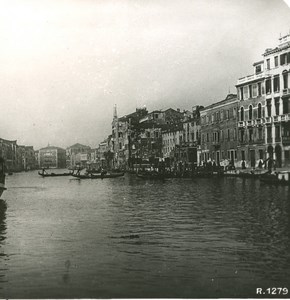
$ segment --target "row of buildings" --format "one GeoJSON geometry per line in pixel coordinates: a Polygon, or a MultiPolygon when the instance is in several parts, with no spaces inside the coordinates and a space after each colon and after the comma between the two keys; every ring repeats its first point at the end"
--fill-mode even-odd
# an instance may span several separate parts
{"type": "Polygon", "coordinates": [[[280,38],[278,45],[274,48],[268,48],[262,55],[262,59],[253,63],[253,74],[237,79],[236,94],[230,94],[224,99],[208,106],[196,105],[191,111],[168,109],[149,112],[146,108],[138,108],[135,112],[118,118],[116,105],[113,113],[112,130],[108,137],[95,148],[79,144],[72,145],[66,149],[49,146],[36,151],[31,147],[17,145],[16,141],[9,141],[0,139],[0,149],[9,169],[14,170],[23,170],[47,167],[57,168],[74,167],[88,167],[95,168],[104,167],[130,169],[139,164],[157,165],[161,162],[172,168],[187,166],[200,165],[205,162],[212,161],[225,166],[230,163],[238,167],[244,165],[254,168],[272,158],[277,167],[290,166],[290,33],[280,38]]]}
{"type": "Polygon", "coordinates": [[[4,158],[6,167],[8,172],[14,172],[27,170],[31,170],[37,168],[37,162],[35,156],[35,152],[32,146],[18,145],[16,140],[9,140],[0,138],[0,157],[4,158]]]}
{"type": "Polygon", "coordinates": [[[116,167],[130,168],[139,163],[157,164],[161,161],[165,161],[169,166],[173,167],[179,164],[199,164],[210,160],[222,165],[233,164],[238,167],[244,164],[248,167],[257,167],[259,163],[266,163],[269,158],[273,158],[277,167],[290,166],[290,47],[290,34],[279,38],[279,44],[274,48],[266,49],[262,55],[263,59],[253,63],[253,73],[237,80],[236,88],[237,94],[230,94],[224,99],[205,107],[196,105],[191,111],[183,111],[170,109],[164,110],[157,110],[149,113],[146,108],[138,109],[134,113],[118,118],[115,106],[112,124],[112,132],[104,142],[99,145],[100,152],[111,152],[110,164],[116,167]]]}

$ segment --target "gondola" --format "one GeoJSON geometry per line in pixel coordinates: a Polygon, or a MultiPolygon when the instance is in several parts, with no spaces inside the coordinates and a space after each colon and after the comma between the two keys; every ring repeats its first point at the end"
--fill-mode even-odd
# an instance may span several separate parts
{"type": "Polygon", "coordinates": [[[111,178],[115,178],[124,176],[124,175],[123,171],[121,174],[121,172],[119,173],[115,173],[97,174],[90,173],[88,174],[70,174],[74,177],[80,179],[100,179],[111,178]]]}
{"type": "Polygon", "coordinates": [[[290,172],[286,171],[279,171],[281,172],[277,172],[270,174],[265,175],[260,178],[260,181],[263,183],[274,185],[283,185],[290,186],[290,172]]]}
{"type": "Polygon", "coordinates": [[[46,173],[38,172],[39,175],[43,177],[58,177],[65,176],[69,176],[73,174],[72,172],[66,173],[46,173]]]}

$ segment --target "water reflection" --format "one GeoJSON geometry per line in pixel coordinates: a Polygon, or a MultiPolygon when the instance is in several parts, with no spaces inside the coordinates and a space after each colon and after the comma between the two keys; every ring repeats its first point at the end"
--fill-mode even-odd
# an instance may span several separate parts
{"type": "Polygon", "coordinates": [[[7,259],[7,255],[4,253],[3,248],[4,242],[6,238],[6,221],[5,223],[6,217],[6,213],[7,205],[5,201],[1,199],[0,200],[0,289],[4,289],[3,288],[2,284],[6,282],[5,278],[5,274],[7,270],[5,260],[7,259]]]}

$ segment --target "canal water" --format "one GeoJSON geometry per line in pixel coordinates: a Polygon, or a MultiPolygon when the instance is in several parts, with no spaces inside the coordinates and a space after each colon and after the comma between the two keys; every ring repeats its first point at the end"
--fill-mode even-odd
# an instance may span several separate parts
{"type": "Polygon", "coordinates": [[[200,179],[170,179],[163,182],[144,181],[127,174],[122,178],[98,180],[79,180],[67,177],[53,178],[41,178],[36,171],[7,176],[7,188],[0,201],[0,298],[145,298],[256,297],[256,288],[287,287],[290,291],[290,187],[264,185],[257,180],[234,178],[200,179]]]}

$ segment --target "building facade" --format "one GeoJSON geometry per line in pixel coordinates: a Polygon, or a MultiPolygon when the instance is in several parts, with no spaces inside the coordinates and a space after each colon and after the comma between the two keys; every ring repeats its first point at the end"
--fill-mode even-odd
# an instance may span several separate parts
{"type": "Polygon", "coordinates": [[[290,60],[290,34],[280,37],[278,45],[274,48],[269,48],[264,52],[262,60],[254,64],[254,74],[239,79],[236,85],[239,99],[239,158],[246,160],[248,166],[256,167],[260,161],[266,162],[269,158],[273,158],[277,167],[290,166],[290,160],[290,84],[289,72],[290,60]]]}
{"type": "Polygon", "coordinates": [[[52,146],[48,146],[39,150],[39,164],[40,168],[66,168],[66,150],[59,147],[52,146]]]}
{"type": "Polygon", "coordinates": [[[201,141],[200,162],[215,161],[217,164],[226,165],[230,162],[235,165],[238,165],[237,149],[238,141],[237,127],[238,115],[238,101],[237,96],[233,94],[229,94],[224,100],[215,103],[200,110],[201,134],[201,141]]]}

